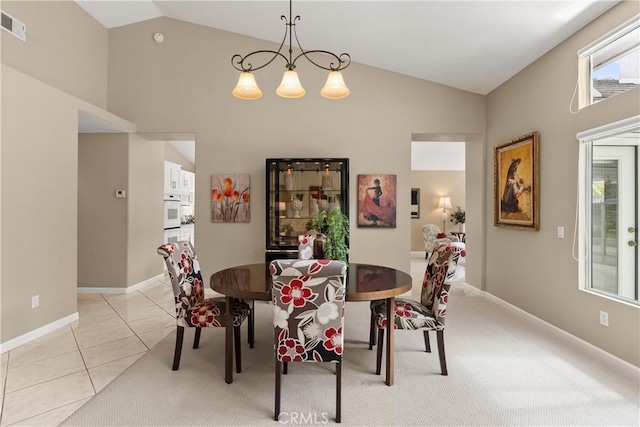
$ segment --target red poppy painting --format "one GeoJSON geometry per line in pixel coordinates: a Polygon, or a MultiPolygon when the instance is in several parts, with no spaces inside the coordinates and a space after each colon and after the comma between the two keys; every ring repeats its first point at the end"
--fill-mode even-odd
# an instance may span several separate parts
{"type": "Polygon", "coordinates": [[[248,223],[250,220],[250,174],[219,174],[212,176],[211,206],[212,218],[212,222],[248,223]]]}

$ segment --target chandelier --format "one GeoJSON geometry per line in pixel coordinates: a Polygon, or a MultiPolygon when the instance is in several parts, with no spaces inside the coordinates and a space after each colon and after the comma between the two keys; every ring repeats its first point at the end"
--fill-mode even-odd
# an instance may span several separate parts
{"type": "Polygon", "coordinates": [[[317,67],[329,71],[328,79],[320,92],[323,97],[331,99],[339,99],[347,97],[350,91],[345,84],[340,71],[348,67],[351,62],[350,54],[344,53],[339,55],[323,50],[315,50],[305,51],[301,46],[295,29],[296,21],[301,19],[299,15],[292,19],[292,0],[289,0],[289,19],[282,14],[281,19],[285,21],[285,32],[283,40],[277,51],[269,50],[260,50],[252,52],[244,56],[237,54],[232,57],[231,61],[234,68],[241,72],[238,82],[232,93],[237,98],[248,100],[259,99],[263,93],[257,85],[253,72],[261,69],[272,63],[277,57],[284,58],[286,70],[281,83],[275,92],[280,96],[286,98],[299,98],[305,95],[306,91],[302,86],[295,70],[297,60],[302,57],[317,67]],[[273,55],[263,64],[255,67],[249,58],[261,54],[273,55]],[[330,61],[326,66],[315,61],[310,57],[318,54],[323,56],[330,61]],[[294,37],[297,46],[301,53],[294,57],[292,41],[294,37]],[[288,56],[281,52],[288,37],[289,41],[288,56]]]}

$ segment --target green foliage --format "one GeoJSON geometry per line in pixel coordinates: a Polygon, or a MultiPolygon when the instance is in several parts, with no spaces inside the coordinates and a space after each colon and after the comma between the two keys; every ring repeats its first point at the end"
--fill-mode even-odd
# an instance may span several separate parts
{"type": "Polygon", "coordinates": [[[348,250],[349,228],[349,221],[347,216],[338,208],[334,208],[327,216],[327,228],[326,233],[327,242],[325,254],[326,258],[336,260],[347,262],[348,250]]]}
{"type": "Polygon", "coordinates": [[[349,221],[347,216],[343,213],[339,207],[337,207],[327,214],[323,211],[319,212],[318,216],[314,219],[309,220],[306,224],[306,230],[315,230],[326,237],[325,258],[347,262],[348,251],[349,227],[349,221]]]}
{"type": "Polygon", "coordinates": [[[451,218],[450,221],[455,224],[459,224],[460,223],[464,224],[466,220],[466,213],[463,209],[462,211],[460,206],[457,206],[457,210],[451,214],[451,218]]]}

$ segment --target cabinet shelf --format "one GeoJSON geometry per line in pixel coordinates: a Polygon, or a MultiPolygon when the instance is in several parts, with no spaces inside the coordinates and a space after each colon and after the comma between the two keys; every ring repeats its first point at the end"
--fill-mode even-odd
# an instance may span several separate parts
{"type": "Polygon", "coordinates": [[[319,210],[330,210],[337,206],[348,215],[349,210],[348,183],[349,158],[279,158],[277,159],[266,159],[266,186],[267,194],[266,217],[266,260],[274,259],[280,256],[286,258],[297,255],[297,237],[306,231],[306,224],[310,219],[315,219],[319,210]],[[294,200],[300,201],[294,204],[294,200]]]}

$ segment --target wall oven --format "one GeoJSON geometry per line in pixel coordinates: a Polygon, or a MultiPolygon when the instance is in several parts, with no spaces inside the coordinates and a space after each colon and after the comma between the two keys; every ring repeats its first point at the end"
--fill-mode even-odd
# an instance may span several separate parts
{"type": "Polygon", "coordinates": [[[181,223],[181,205],[180,196],[170,195],[165,195],[164,206],[164,229],[180,228],[181,223]]]}

